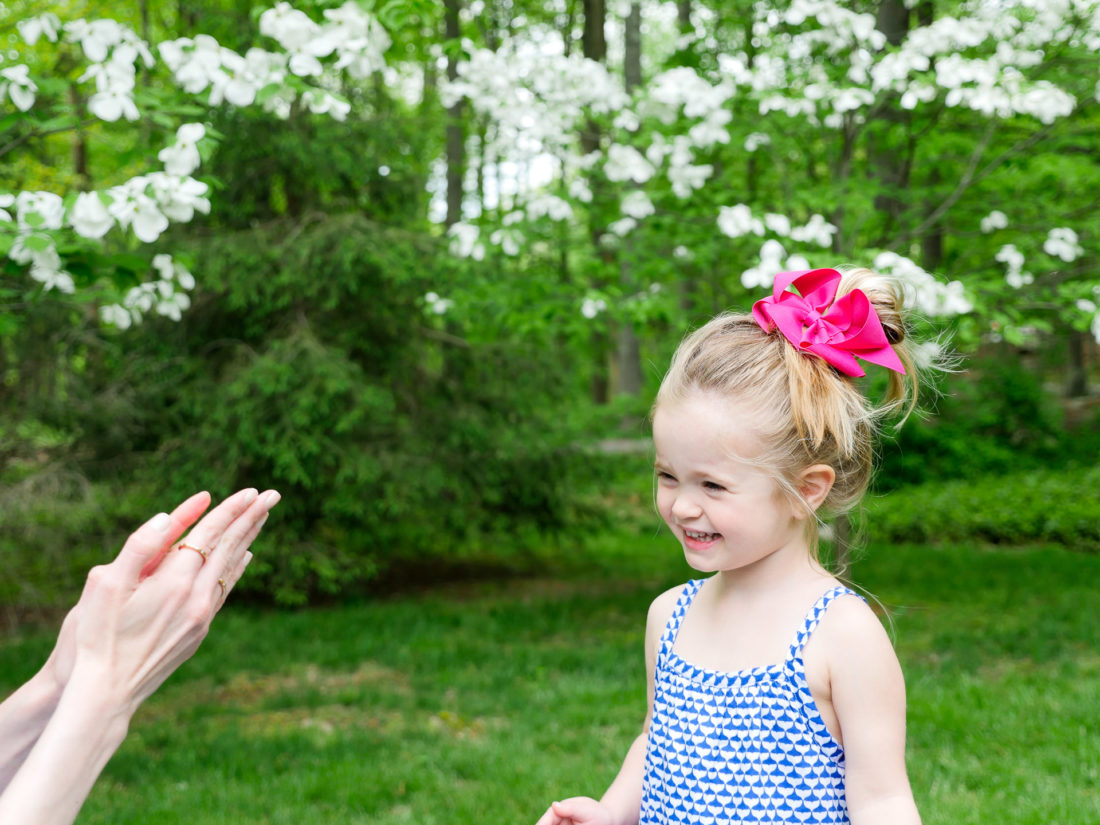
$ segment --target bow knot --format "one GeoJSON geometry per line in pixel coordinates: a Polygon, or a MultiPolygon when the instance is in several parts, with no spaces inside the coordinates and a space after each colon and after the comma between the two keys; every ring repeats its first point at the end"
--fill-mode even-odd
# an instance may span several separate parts
{"type": "Polygon", "coordinates": [[[856,357],[904,374],[904,366],[888,341],[880,320],[865,293],[856,289],[838,299],[835,298],[842,275],[834,268],[779,273],[776,277],[772,296],[757,301],[752,308],[753,317],[766,333],[778,329],[799,351],[813,353],[846,375],[858,377],[866,374],[856,361],[856,357]],[[787,290],[791,285],[798,289],[798,294],[787,290]]]}

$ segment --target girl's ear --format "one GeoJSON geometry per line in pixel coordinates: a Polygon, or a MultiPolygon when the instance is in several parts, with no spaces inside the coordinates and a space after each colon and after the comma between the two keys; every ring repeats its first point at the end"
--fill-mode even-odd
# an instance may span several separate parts
{"type": "Polygon", "coordinates": [[[824,464],[815,464],[806,468],[800,473],[798,481],[799,490],[804,501],[815,511],[821,506],[831,489],[836,477],[835,471],[831,466],[824,464]]]}

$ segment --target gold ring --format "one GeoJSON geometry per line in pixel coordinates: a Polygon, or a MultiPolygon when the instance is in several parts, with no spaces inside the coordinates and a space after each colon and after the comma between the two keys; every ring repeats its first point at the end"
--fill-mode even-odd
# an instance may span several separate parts
{"type": "Polygon", "coordinates": [[[224,578],[218,578],[218,584],[220,585],[223,599],[225,597],[227,590],[227,584],[224,578]]]}
{"type": "Polygon", "coordinates": [[[196,546],[186,543],[180,543],[177,547],[177,549],[189,549],[198,553],[202,558],[204,563],[210,552],[209,550],[205,550],[196,546]]]}

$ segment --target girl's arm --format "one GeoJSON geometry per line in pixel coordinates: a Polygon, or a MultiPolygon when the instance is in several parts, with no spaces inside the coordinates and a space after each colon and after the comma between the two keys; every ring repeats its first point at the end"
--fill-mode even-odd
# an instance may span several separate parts
{"type": "Polygon", "coordinates": [[[647,617],[645,647],[647,679],[647,711],[642,731],[629,748],[619,772],[599,802],[588,797],[575,797],[553,803],[535,825],[637,825],[640,815],[646,746],[654,699],[655,670],[659,641],[682,588],[676,587],[657,597],[651,605],[647,617]]]}
{"type": "Polygon", "coordinates": [[[867,605],[854,599],[841,599],[834,604],[821,627],[828,665],[832,702],[842,734],[846,764],[845,784],[850,821],[855,825],[889,822],[893,825],[920,825],[920,818],[912,795],[905,764],[905,724],[906,704],[904,680],[898,660],[884,628],[867,605]]]}

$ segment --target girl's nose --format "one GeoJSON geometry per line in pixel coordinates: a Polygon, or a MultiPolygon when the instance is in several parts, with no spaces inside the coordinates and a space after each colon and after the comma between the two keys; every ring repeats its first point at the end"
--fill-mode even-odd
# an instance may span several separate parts
{"type": "Polygon", "coordinates": [[[702,514],[702,509],[690,495],[681,494],[676,496],[671,509],[671,513],[676,520],[688,520],[696,518],[702,514]]]}

